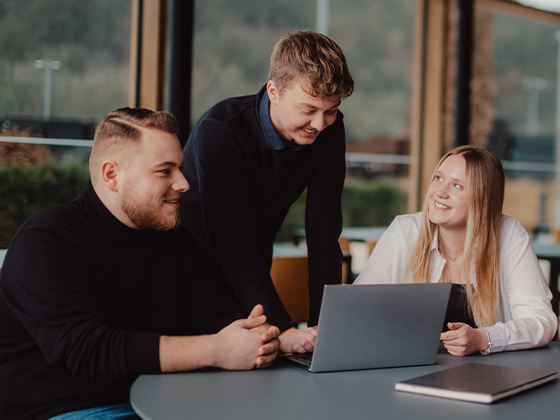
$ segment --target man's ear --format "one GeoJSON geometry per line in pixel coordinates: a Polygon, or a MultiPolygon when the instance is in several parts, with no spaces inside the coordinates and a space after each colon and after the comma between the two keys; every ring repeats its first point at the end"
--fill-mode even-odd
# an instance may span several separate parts
{"type": "Polygon", "coordinates": [[[104,185],[110,190],[115,192],[118,191],[118,187],[117,176],[119,167],[117,163],[113,161],[105,161],[102,165],[102,180],[104,185]]]}
{"type": "Polygon", "coordinates": [[[277,100],[279,96],[279,91],[274,82],[270,81],[267,84],[267,90],[270,102],[274,104],[277,100]]]}

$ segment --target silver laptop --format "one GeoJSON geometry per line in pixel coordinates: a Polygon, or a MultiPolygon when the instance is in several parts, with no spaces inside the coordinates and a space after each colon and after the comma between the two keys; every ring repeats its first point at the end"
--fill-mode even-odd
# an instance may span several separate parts
{"type": "Polygon", "coordinates": [[[451,289],[451,283],[435,283],[431,284],[387,284],[365,285],[325,285],[314,352],[306,354],[283,354],[282,356],[311,372],[320,372],[425,365],[434,364],[436,357],[451,289]]]}

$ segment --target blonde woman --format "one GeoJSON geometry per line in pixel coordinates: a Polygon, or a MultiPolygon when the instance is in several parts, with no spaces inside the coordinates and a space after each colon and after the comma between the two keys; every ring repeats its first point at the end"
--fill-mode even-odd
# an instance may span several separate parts
{"type": "Polygon", "coordinates": [[[355,284],[413,282],[418,283],[449,282],[453,285],[446,317],[447,330],[441,333],[441,339],[451,355],[464,356],[479,351],[484,354],[543,346],[551,342],[558,326],[558,320],[551,308],[551,293],[545,281],[528,234],[518,221],[502,214],[504,191],[504,173],[500,160],[483,149],[471,146],[462,146],[448,152],[438,163],[420,213],[398,216],[383,235],[355,284]]]}

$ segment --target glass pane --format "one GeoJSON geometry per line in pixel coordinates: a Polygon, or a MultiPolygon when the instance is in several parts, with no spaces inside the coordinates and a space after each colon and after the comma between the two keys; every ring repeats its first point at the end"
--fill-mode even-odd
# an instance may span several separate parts
{"type": "Polygon", "coordinates": [[[340,107],[344,113],[347,137],[347,175],[343,200],[344,226],[387,226],[397,214],[405,213],[407,209],[408,169],[415,22],[418,3],[406,0],[362,1],[330,0],[329,33],[344,49],[355,83],[355,93],[340,107]]]}
{"type": "Polygon", "coordinates": [[[130,50],[130,22],[131,0],[98,0],[94,2],[77,0],[46,1],[40,0],[18,0],[0,2],[0,88],[2,92],[0,99],[0,115],[14,115],[37,118],[43,117],[46,107],[52,119],[96,120],[109,111],[128,102],[128,89],[130,50]],[[51,80],[51,89],[45,92],[45,79],[48,83],[49,72],[51,80]]]}
{"type": "MultiPolygon", "coordinates": [[[[218,101],[231,96],[255,93],[267,82],[269,59],[274,45],[280,36],[296,30],[320,28],[341,46],[345,53],[356,87],[354,94],[343,102],[340,108],[345,116],[348,170],[343,200],[344,226],[364,226],[387,225],[396,214],[407,212],[408,165],[414,28],[417,2],[406,0],[288,0],[251,1],[205,0],[196,2],[192,119],[193,125],[201,114],[218,101]]],[[[303,226],[304,201],[302,197],[293,207],[277,240],[286,241],[291,239],[294,228],[303,226]]]]}
{"type": "Polygon", "coordinates": [[[486,110],[492,124],[486,140],[486,147],[501,158],[506,172],[506,192],[504,212],[518,219],[529,232],[545,230],[559,222],[555,217],[555,199],[560,187],[555,179],[557,161],[555,154],[558,139],[557,124],[559,62],[560,22],[555,24],[513,14],[480,9],[476,23],[483,31],[485,43],[477,45],[475,60],[487,63],[489,70],[484,78],[476,74],[472,77],[489,88],[489,105],[486,110]]]}
{"type": "Polygon", "coordinates": [[[270,54],[278,38],[290,31],[314,27],[315,0],[241,0],[237,1],[221,0],[197,0],[195,4],[194,57],[192,93],[192,123],[194,124],[205,111],[219,101],[229,97],[256,93],[267,81],[270,54]]]}
{"type": "Polygon", "coordinates": [[[7,248],[9,241],[21,223],[38,212],[57,203],[74,198],[82,191],[88,178],[87,162],[90,151],[90,143],[96,126],[100,118],[109,111],[128,103],[131,5],[131,0],[98,0],[94,2],[78,0],[45,1],[41,0],[0,1],[0,133],[0,248],[7,248]],[[69,143],[59,139],[79,139],[69,143]]]}

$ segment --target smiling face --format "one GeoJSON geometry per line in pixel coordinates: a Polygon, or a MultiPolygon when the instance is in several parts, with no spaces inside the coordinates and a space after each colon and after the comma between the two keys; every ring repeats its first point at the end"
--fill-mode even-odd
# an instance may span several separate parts
{"type": "Polygon", "coordinates": [[[277,133],[286,140],[302,145],[311,145],[323,130],[335,122],[341,100],[339,96],[328,97],[314,96],[307,93],[308,89],[304,89],[300,83],[292,82],[280,91],[273,82],[269,82],[267,88],[270,101],[270,115],[271,121],[277,133]]]}
{"type": "Polygon", "coordinates": [[[467,223],[468,208],[466,190],[466,160],[460,155],[449,155],[442,163],[436,172],[428,191],[427,196],[429,202],[428,209],[429,220],[444,230],[466,231],[467,223]]]}
{"type": "Polygon", "coordinates": [[[138,146],[131,150],[136,156],[118,169],[120,209],[117,216],[121,222],[134,229],[153,230],[169,230],[178,227],[180,221],[179,208],[179,198],[189,189],[189,185],[182,173],[183,157],[179,141],[175,135],[152,129],[142,129],[142,137],[138,146]]]}

